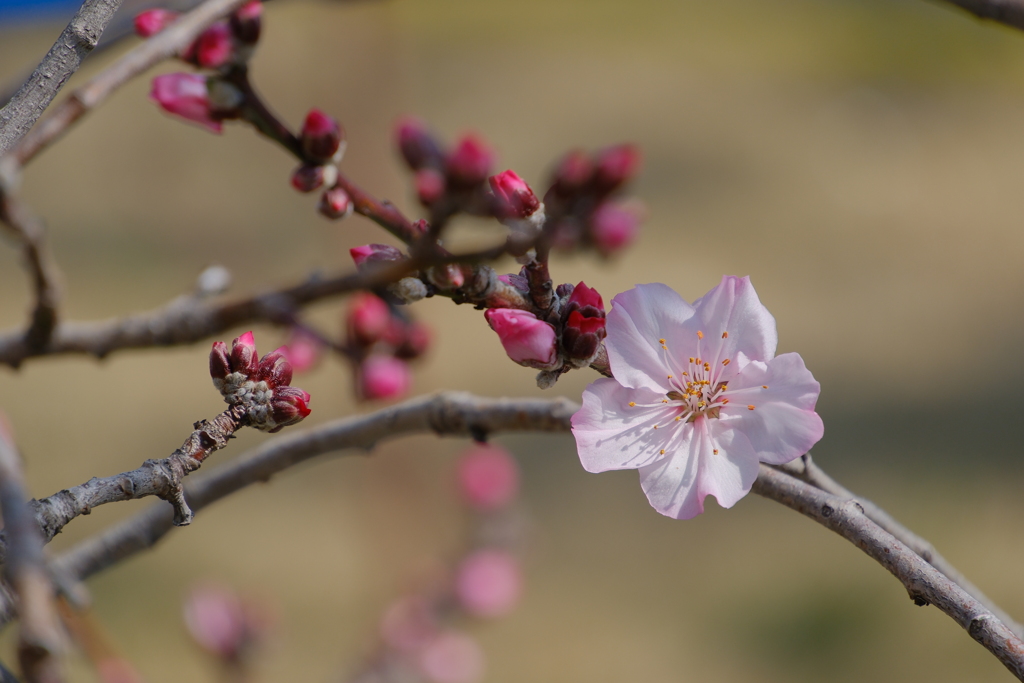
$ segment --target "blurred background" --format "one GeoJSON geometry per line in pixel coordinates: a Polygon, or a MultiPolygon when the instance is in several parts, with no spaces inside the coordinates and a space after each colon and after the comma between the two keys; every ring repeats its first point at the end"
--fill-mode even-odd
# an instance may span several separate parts
{"type": "MultiPolygon", "coordinates": [[[[780,329],[780,351],[799,351],[823,387],[819,407],[827,431],[813,455],[828,471],[920,533],[1012,615],[1024,619],[1024,518],[1021,402],[1024,397],[1024,204],[1024,34],[982,23],[943,5],[915,0],[519,0],[398,0],[353,3],[276,0],[268,5],[252,76],[272,107],[296,128],[312,105],[341,119],[349,135],[343,170],[370,191],[420,215],[390,135],[395,119],[414,112],[447,138],[475,130],[499,149],[500,164],[539,186],[565,149],[634,141],[645,152],[645,168],[633,191],[650,209],[639,243],[613,261],[590,255],[555,258],[555,281],[588,283],[609,298],[639,282],[664,281],[692,301],[728,274],[750,275],[780,329]]],[[[915,607],[899,583],[852,546],[797,514],[755,496],[685,523],[662,518],[648,506],[633,471],[591,475],[580,469],[571,436],[500,438],[520,459],[531,522],[525,599],[515,614],[494,624],[469,625],[487,652],[487,681],[997,681],[1010,676],[997,661],[936,609],[915,607]]],[[[458,548],[464,523],[451,483],[454,458],[467,442],[423,437],[390,441],[368,458],[325,457],[209,508],[155,549],[90,580],[99,616],[148,681],[213,681],[217,672],[188,639],[180,618],[180,599],[197,578],[212,578],[276,604],[279,636],[260,662],[259,680],[337,680],[371,648],[381,610],[427,566],[458,548]]],[[[46,220],[65,282],[65,317],[85,321],[153,308],[188,290],[204,267],[218,262],[233,271],[237,295],[349,269],[348,247],[389,238],[360,216],[332,223],[315,213],[315,198],[288,187],[293,159],[243,125],[228,125],[221,138],[167,118],[147,101],[148,75],[124,88],[25,171],[24,197],[46,220]]],[[[13,421],[37,497],[171,453],[198,420],[222,409],[206,371],[207,342],[195,347],[30,361],[18,372],[0,367],[0,404],[13,421]]],[[[510,363],[478,311],[427,299],[411,311],[434,327],[437,343],[415,370],[415,393],[455,388],[490,396],[539,396],[531,370],[510,363]]],[[[0,83],[32,70],[71,13],[36,20],[14,10],[0,16],[0,83]]],[[[314,395],[307,427],[372,407],[355,403],[346,364],[332,358],[294,382],[314,395]]],[[[22,325],[30,301],[17,249],[0,248],[0,329],[22,325]]],[[[108,506],[74,522],[51,546],[56,551],[152,503],[108,506]]],[[[578,399],[593,373],[573,372],[546,393],[578,399]]],[[[230,460],[271,436],[247,432],[206,466],[230,460]]],[[[133,38],[89,61],[68,87],[81,82],[137,40],[133,38]]],[[[335,299],[311,312],[324,329],[339,330],[341,303],[335,299]]],[[[262,353],[284,342],[284,331],[260,326],[255,335],[262,353]]],[[[469,241],[480,224],[467,218],[458,231],[469,241]]],[[[12,662],[12,633],[6,633],[0,657],[12,662]]],[[[75,680],[93,676],[79,661],[75,680]]]]}

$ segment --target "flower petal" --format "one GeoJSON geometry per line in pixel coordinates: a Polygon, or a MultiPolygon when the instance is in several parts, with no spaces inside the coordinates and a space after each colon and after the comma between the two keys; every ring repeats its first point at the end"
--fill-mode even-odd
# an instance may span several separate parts
{"type": "Polygon", "coordinates": [[[740,354],[751,360],[766,361],[774,357],[778,339],[775,319],[760,301],[748,277],[724,276],[720,284],[694,303],[697,314],[704,327],[702,331],[706,338],[700,352],[706,358],[715,358],[719,361],[726,359],[737,360],[740,354]],[[727,332],[729,337],[722,337],[727,332]]]}
{"type": "Polygon", "coordinates": [[[662,461],[640,468],[641,485],[653,507],[662,514],[678,519],[689,519],[703,512],[703,502],[707,495],[713,495],[722,507],[730,507],[749,492],[759,470],[753,448],[741,432],[730,429],[722,429],[717,420],[702,418],[694,422],[693,436],[686,445],[662,461]]]}
{"type": "Polygon", "coordinates": [[[590,472],[637,468],[663,458],[662,449],[685,447],[693,430],[691,425],[673,422],[679,410],[661,403],[663,394],[643,389],[630,389],[623,387],[613,378],[595,380],[583,393],[583,406],[572,418],[572,428],[583,468],[590,472]],[[631,401],[638,405],[629,406],[631,401]],[[663,428],[654,429],[656,424],[663,428]]]}
{"type": "Polygon", "coordinates": [[[730,406],[722,411],[722,423],[745,434],[761,462],[772,464],[784,464],[806,453],[823,436],[823,422],[814,409],[821,387],[807,368],[798,353],[787,353],[773,359],[767,363],[751,362],[730,382],[728,395],[732,400],[730,406]],[[754,410],[749,410],[748,405],[754,405],[754,410]]]}
{"type": "Polygon", "coordinates": [[[607,335],[606,346],[613,375],[618,382],[627,387],[649,389],[663,394],[672,389],[666,376],[674,373],[666,361],[659,339],[667,338],[669,348],[679,356],[688,354],[695,344],[696,321],[694,309],[669,287],[659,283],[637,286],[613,297],[612,308],[607,317],[607,335]]]}

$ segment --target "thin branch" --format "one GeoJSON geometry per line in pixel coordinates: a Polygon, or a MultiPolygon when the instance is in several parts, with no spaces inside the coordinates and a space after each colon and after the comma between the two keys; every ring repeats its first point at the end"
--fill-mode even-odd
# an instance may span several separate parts
{"type": "Polygon", "coordinates": [[[951,580],[957,584],[995,615],[1020,637],[1024,637],[1024,627],[998,606],[939,553],[930,542],[912,532],[897,521],[882,508],[870,501],[849,491],[834,480],[816,464],[809,453],[796,460],[777,468],[830,494],[848,500],[855,500],[860,505],[867,517],[888,533],[892,535],[951,580]]]}
{"type": "Polygon", "coordinates": [[[857,501],[832,495],[785,473],[763,464],[753,488],[754,492],[780,503],[810,518],[848,540],[884,567],[903,583],[911,598],[917,605],[933,604],[967,631],[969,635],[992,653],[1020,680],[1024,680],[1024,642],[994,614],[959,586],[870,519],[857,501]]]}
{"type": "Polygon", "coordinates": [[[21,470],[20,458],[11,440],[0,430],[0,512],[3,518],[7,546],[6,577],[17,595],[19,612],[22,616],[18,648],[18,653],[23,675],[28,683],[56,683],[63,679],[59,657],[66,648],[55,603],[55,591],[47,571],[43,551],[44,541],[30,506],[21,470]]]}
{"type": "MultiPolygon", "coordinates": [[[[535,400],[487,399],[463,393],[448,392],[419,398],[367,415],[340,419],[310,430],[284,435],[246,454],[186,487],[186,496],[191,507],[196,511],[253,483],[265,482],[278,473],[318,455],[347,448],[369,450],[382,440],[413,433],[430,432],[440,435],[470,436],[479,439],[501,431],[568,431],[570,417],[579,407],[566,399],[535,400]]],[[[170,515],[164,506],[153,506],[141,513],[76,546],[56,560],[57,565],[74,577],[85,578],[156,544],[172,527],[170,515]]]]}
{"type": "Polygon", "coordinates": [[[68,78],[75,73],[98,42],[101,35],[120,4],[122,0],[86,0],[28,80],[0,111],[0,157],[4,154],[25,135],[53,100],[68,78]]]}
{"type": "Polygon", "coordinates": [[[1019,29],[1024,30],[1024,0],[945,0],[949,3],[963,9],[979,18],[990,20],[1019,29]]]}
{"type": "MultiPolygon", "coordinates": [[[[114,92],[133,78],[159,63],[180,53],[210,25],[243,4],[247,0],[208,0],[159,33],[128,52],[73,93],[50,112],[11,152],[18,165],[24,165],[63,134],[77,120],[98,106],[114,92]]],[[[5,148],[0,148],[1,155],[5,148]]]]}

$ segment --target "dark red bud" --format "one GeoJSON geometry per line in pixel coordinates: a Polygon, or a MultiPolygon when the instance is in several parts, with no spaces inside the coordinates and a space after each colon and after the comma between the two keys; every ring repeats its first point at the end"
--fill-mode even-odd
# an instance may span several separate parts
{"type": "Polygon", "coordinates": [[[294,171],[291,178],[291,184],[297,190],[304,193],[312,192],[318,189],[324,184],[325,178],[325,167],[317,165],[303,164],[294,171]]]}
{"type": "Polygon", "coordinates": [[[243,44],[252,45],[258,42],[261,31],[262,3],[258,0],[251,0],[233,13],[230,18],[231,28],[236,38],[243,44]]]}
{"type": "Polygon", "coordinates": [[[282,347],[265,355],[260,361],[256,380],[266,381],[271,388],[291,384],[293,369],[287,357],[287,348],[282,347]]]}
{"type": "Polygon", "coordinates": [[[431,334],[429,328],[424,324],[417,322],[413,322],[406,325],[404,338],[395,351],[395,356],[404,359],[413,359],[418,357],[425,353],[429,346],[431,341],[431,334]]]}
{"type": "Polygon", "coordinates": [[[559,164],[554,173],[552,183],[557,192],[563,196],[577,193],[589,183],[593,176],[594,168],[590,159],[583,151],[573,150],[566,155],[559,164]]]}
{"type": "Polygon", "coordinates": [[[581,307],[588,306],[593,306],[599,309],[603,312],[604,308],[603,301],[599,293],[594,289],[588,287],[581,281],[573,290],[568,302],[570,304],[577,304],[581,307]]]}
{"type": "Polygon", "coordinates": [[[250,378],[255,376],[259,367],[259,362],[253,335],[254,334],[250,331],[233,340],[230,360],[232,370],[243,374],[250,378]]]}
{"type": "Polygon", "coordinates": [[[164,9],[157,8],[144,11],[138,14],[134,19],[134,26],[136,34],[143,38],[147,38],[161,31],[178,18],[179,14],[176,12],[164,9]]]}
{"type": "Polygon", "coordinates": [[[632,179],[639,169],[641,162],[640,152],[635,146],[626,144],[613,147],[604,150],[598,154],[595,172],[595,185],[599,191],[605,193],[610,192],[632,179]]]}
{"type": "Polygon", "coordinates": [[[396,126],[395,132],[400,152],[407,165],[413,170],[417,170],[428,167],[440,167],[443,163],[443,156],[438,145],[423,122],[413,117],[403,118],[396,126]]]}
{"type": "Polygon", "coordinates": [[[281,386],[273,390],[273,398],[271,402],[271,416],[277,426],[269,431],[275,433],[287,426],[297,423],[309,415],[311,411],[308,406],[310,395],[306,392],[295,387],[287,386],[281,386]]]}
{"type": "Polygon", "coordinates": [[[323,163],[331,160],[337,151],[344,136],[343,130],[337,121],[320,110],[314,108],[307,114],[300,137],[304,154],[311,161],[323,163]]]}
{"type": "Polygon", "coordinates": [[[231,371],[231,364],[226,343],[221,341],[218,341],[213,343],[209,358],[210,372],[212,378],[224,380],[231,371]]]}
{"type": "Polygon", "coordinates": [[[448,156],[446,160],[446,169],[449,177],[458,184],[466,186],[473,186],[484,182],[490,174],[494,163],[494,153],[485,142],[473,135],[466,135],[461,139],[456,147],[448,156]]]}
{"type": "Polygon", "coordinates": [[[500,174],[492,176],[488,179],[495,199],[495,210],[498,217],[517,218],[525,218],[534,214],[540,206],[540,202],[528,184],[512,170],[508,170],[500,174]]]}
{"type": "Polygon", "coordinates": [[[320,213],[328,218],[336,220],[344,218],[352,214],[354,210],[354,205],[348,193],[342,188],[337,186],[323,192],[317,209],[320,213]]]}
{"type": "Polygon", "coordinates": [[[585,317],[583,313],[577,310],[570,313],[567,324],[567,328],[575,329],[584,334],[597,334],[605,329],[605,318],[601,317],[585,317]]]}
{"type": "Polygon", "coordinates": [[[415,187],[418,199],[425,206],[430,206],[436,202],[444,195],[445,189],[445,176],[439,171],[432,168],[423,168],[416,172],[414,180],[415,187]]]}
{"type": "Polygon", "coordinates": [[[197,64],[204,68],[217,68],[225,64],[231,59],[234,47],[229,26],[224,22],[219,22],[212,25],[199,37],[195,43],[194,57],[197,64]]]}

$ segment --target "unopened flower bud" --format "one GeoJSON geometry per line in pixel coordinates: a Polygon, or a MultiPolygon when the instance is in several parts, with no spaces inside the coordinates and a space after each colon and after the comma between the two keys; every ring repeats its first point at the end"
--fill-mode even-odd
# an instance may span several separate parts
{"type": "Polygon", "coordinates": [[[455,593],[463,609],[473,616],[485,618],[494,618],[506,615],[514,609],[522,596],[522,577],[518,560],[505,550],[487,549],[474,552],[463,560],[458,567],[455,579],[455,593]]]}
{"type": "Polygon", "coordinates": [[[541,204],[539,200],[526,182],[511,169],[488,178],[495,200],[495,211],[499,217],[510,218],[527,218],[536,212],[541,204]]]}
{"type": "Polygon", "coordinates": [[[557,193],[563,196],[574,194],[583,189],[592,179],[594,172],[593,164],[587,154],[580,150],[572,150],[560,162],[554,173],[552,184],[557,193]]]}
{"type": "Polygon", "coordinates": [[[161,75],[154,78],[150,98],[166,112],[174,116],[199,125],[215,133],[222,133],[222,124],[213,114],[209,97],[206,77],[198,74],[174,73],[161,75]]]}
{"type": "Polygon", "coordinates": [[[283,348],[288,359],[296,373],[302,373],[314,367],[320,359],[324,346],[322,341],[301,328],[293,327],[291,331],[286,344],[283,348]]]}
{"type": "Polygon", "coordinates": [[[573,290],[562,312],[563,327],[561,340],[562,348],[568,358],[578,367],[586,366],[592,361],[606,335],[605,324],[605,311],[602,299],[597,291],[580,282],[573,290]]]}
{"type": "Polygon", "coordinates": [[[480,683],[484,676],[485,660],[483,652],[476,640],[466,634],[454,631],[448,631],[440,634],[433,638],[418,652],[417,665],[421,673],[429,683],[480,683]]]}
{"type": "Polygon", "coordinates": [[[337,121],[320,110],[313,108],[307,115],[300,136],[300,140],[304,154],[311,161],[322,163],[330,161],[338,150],[344,135],[343,129],[337,121]]]}
{"type": "Polygon", "coordinates": [[[302,164],[293,173],[291,179],[291,183],[294,188],[300,192],[307,193],[315,191],[324,185],[325,181],[325,166],[320,165],[302,164]]]}
{"type": "Polygon", "coordinates": [[[252,331],[248,331],[239,337],[233,340],[231,349],[230,362],[232,371],[240,373],[251,379],[255,376],[259,368],[259,361],[252,331]]]}
{"type": "Polygon", "coordinates": [[[478,511],[493,511],[509,505],[518,496],[519,486],[519,468],[514,458],[502,447],[492,443],[474,446],[462,455],[457,466],[457,479],[459,492],[467,504],[478,511]]]}
{"type": "Polygon", "coordinates": [[[610,192],[632,179],[639,169],[641,161],[639,150],[635,146],[626,144],[613,147],[603,150],[597,155],[594,179],[596,187],[602,193],[610,192]]]}
{"type": "Polygon", "coordinates": [[[141,37],[147,38],[161,31],[178,18],[179,13],[169,10],[157,8],[140,12],[134,19],[134,26],[136,34],[141,37]]]}
{"type": "Polygon", "coordinates": [[[441,289],[457,289],[465,284],[465,276],[460,267],[456,264],[443,264],[445,265],[435,266],[429,270],[429,279],[434,285],[441,289]]]}
{"type": "Polygon", "coordinates": [[[405,255],[398,249],[392,246],[383,244],[369,244],[350,249],[350,254],[358,270],[363,271],[364,267],[373,266],[374,264],[400,261],[405,259],[405,255]]]}
{"type": "Polygon", "coordinates": [[[637,211],[614,202],[606,201],[599,205],[590,218],[590,236],[597,249],[606,255],[611,254],[631,244],[635,238],[639,229],[640,217],[637,211]]]}
{"type": "Polygon", "coordinates": [[[403,158],[412,171],[428,167],[440,167],[443,163],[443,156],[438,145],[423,122],[413,117],[401,119],[395,128],[398,145],[403,158]]]}
{"type": "Polygon", "coordinates": [[[391,321],[391,312],[387,304],[379,297],[371,293],[362,292],[355,295],[352,299],[347,318],[347,329],[352,340],[360,345],[369,346],[382,337],[387,331],[391,321]]]}
{"type": "Polygon", "coordinates": [[[328,218],[335,220],[345,218],[352,214],[354,210],[354,205],[348,193],[341,187],[336,186],[325,191],[321,196],[318,206],[318,211],[328,218]]]}
{"type": "Polygon", "coordinates": [[[540,320],[532,313],[514,309],[496,309],[488,309],[484,314],[488,323],[497,334],[508,356],[518,364],[539,369],[551,369],[557,361],[556,336],[555,329],[551,324],[540,320]]]}
{"type": "Polygon", "coordinates": [[[425,206],[430,206],[436,202],[444,195],[445,189],[445,176],[439,171],[432,168],[423,168],[416,172],[414,179],[415,188],[419,201],[425,206]]]}
{"type": "Polygon", "coordinates": [[[397,282],[387,287],[388,293],[397,299],[400,303],[407,304],[411,304],[423,299],[428,295],[429,291],[425,283],[417,277],[404,277],[397,282]]]}
{"type": "Polygon", "coordinates": [[[230,23],[233,34],[240,42],[246,45],[252,45],[258,42],[261,31],[262,3],[258,0],[252,0],[233,12],[230,18],[230,23]]]}
{"type": "Polygon", "coordinates": [[[308,406],[311,397],[308,393],[296,387],[288,386],[279,386],[273,389],[273,397],[270,405],[271,411],[270,416],[274,427],[266,431],[275,433],[286,427],[301,421],[310,414],[311,410],[308,406]]]}
{"type": "Polygon", "coordinates": [[[217,22],[211,26],[198,37],[194,49],[194,57],[196,62],[200,67],[213,69],[225,65],[231,58],[234,46],[229,25],[225,22],[217,22]]]}
{"type": "Polygon", "coordinates": [[[218,380],[224,380],[231,371],[231,363],[226,343],[222,341],[218,341],[213,343],[209,358],[210,372],[211,376],[216,386],[218,380]]]}
{"type": "Polygon", "coordinates": [[[395,356],[402,359],[409,360],[417,358],[424,354],[430,345],[431,339],[431,334],[429,328],[421,323],[415,321],[404,325],[403,336],[395,351],[395,356]]]}
{"type": "Polygon", "coordinates": [[[446,160],[446,169],[449,177],[455,182],[464,186],[474,186],[484,182],[490,174],[494,161],[494,153],[486,143],[473,135],[466,135],[461,139],[456,147],[448,156],[446,160]]]}
{"type": "Polygon", "coordinates": [[[357,387],[359,395],[363,398],[369,400],[389,399],[401,397],[408,391],[411,380],[409,371],[405,362],[390,356],[374,355],[365,359],[358,369],[357,387]]]}
{"type": "Polygon", "coordinates": [[[241,603],[235,594],[229,591],[211,586],[194,589],[184,604],[184,619],[189,632],[197,643],[205,650],[226,660],[232,660],[237,657],[244,644],[246,634],[245,619],[241,603]]]}
{"type": "Polygon", "coordinates": [[[260,360],[257,375],[257,380],[266,382],[270,388],[287,385],[292,381],[293,369],[287,355],[287,348],[281,347],[267,354],[260,360]]]}

